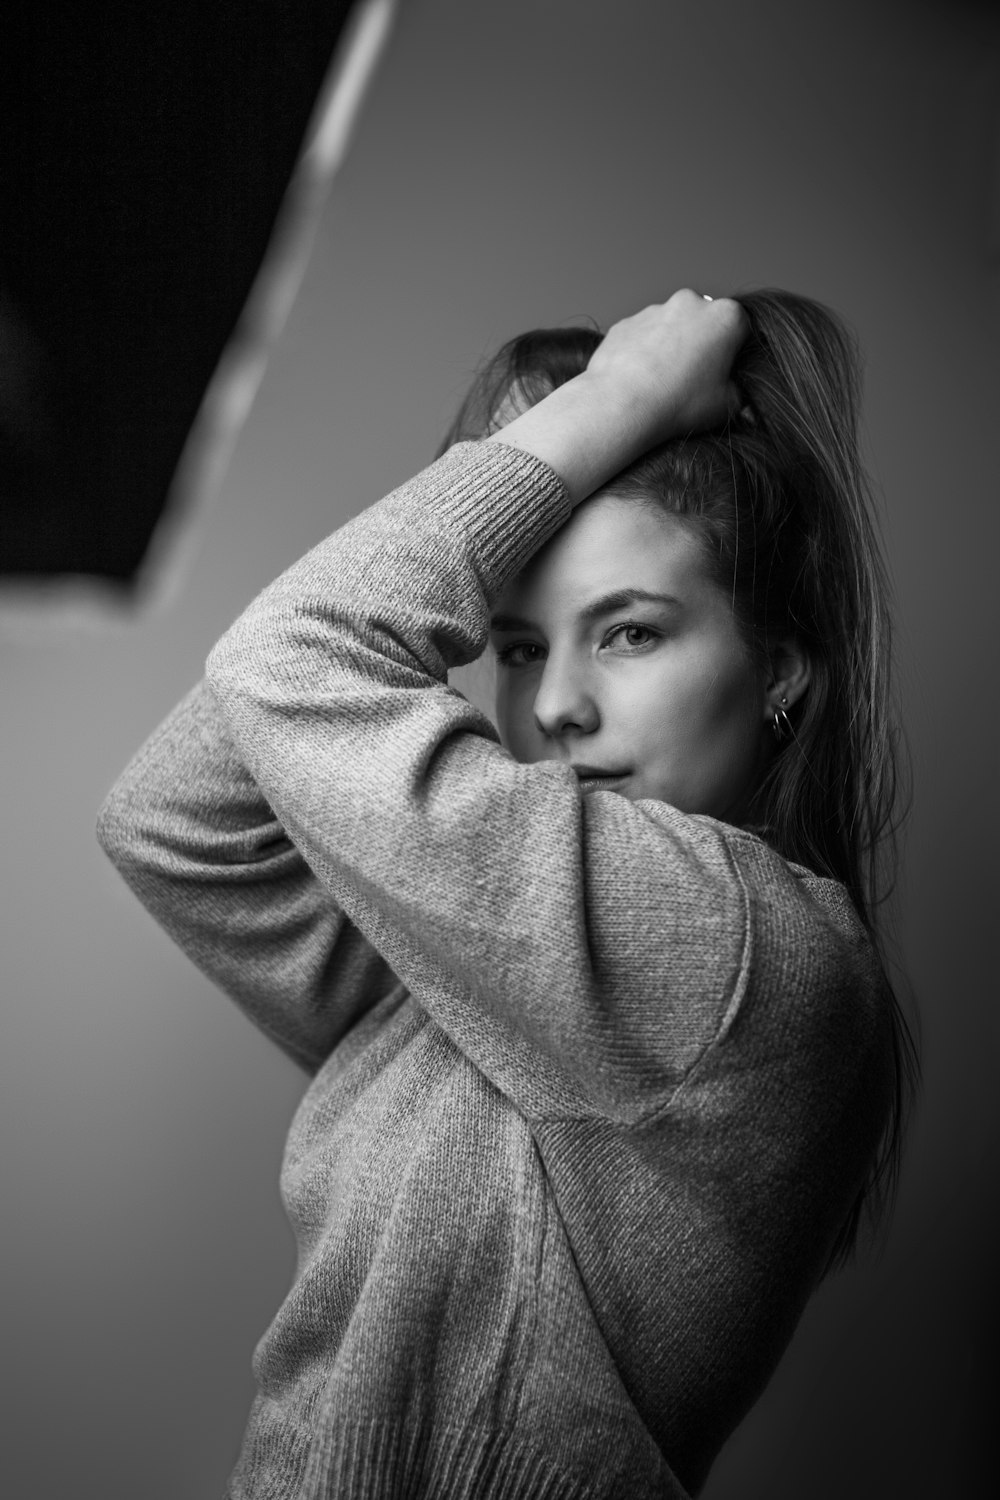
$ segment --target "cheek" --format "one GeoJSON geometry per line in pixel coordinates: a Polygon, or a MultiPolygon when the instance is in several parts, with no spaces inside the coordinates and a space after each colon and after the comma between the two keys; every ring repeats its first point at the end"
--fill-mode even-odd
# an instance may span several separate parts
{"type": "Polygon", "coordinates": [[[502,745],[517,757],[524,748],[533,727],[532,705],[534,700],[534,693],[528,689],[524,678],[498,670],[494,702],[496,722],[502,745]]]}
{"type": "Polygon", "coordinates": [[[646,720],[642,737],[647,756],[647,795],[657,795],[683,812],[725,818],[741,806],[757,773],[759,737],[755,714],[755,691],[744,670],[723,672],[717,662],[706,671],[672,684],[672,688],[661,701],[662,709],[655,723],[646,720]]]}
{"type": "Polygon", "coordinates": [[[705,712],[708,725],[713,726],[721,733],[739,737],[746,735],[756,728],[756,715],[758,694],[756,680],[742,662],[725,674],[720,674],[713,682],[711,692],[706,695],[705,712]]]}
{"type": "Polygon", "coordinates": [[[681,671],[670,673],[661,686],[654,723],[647,722],[647,730],[657,735],[665,753],[683,756],[685,771],[715,775],[728,764],[738,774],[745,757],[754,755],[758,739],[759,691],[756,674],[743,658],[715,653],[696,653],[696,659],[684,663],[681,671]]]}
{"type": "Polygon", "coordinates": [[[700,782],[705,811],[721,817],[742,801],[758,775],[761,742],[758,697],[755,681],[741,673],[726,680],[718,680],[712,693],[706,698],[699,745],[695,747],[692,762],[700,782]]]}

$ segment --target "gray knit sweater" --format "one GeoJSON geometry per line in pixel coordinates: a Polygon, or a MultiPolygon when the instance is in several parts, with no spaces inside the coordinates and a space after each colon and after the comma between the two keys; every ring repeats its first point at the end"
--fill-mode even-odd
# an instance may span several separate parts
{"type": "Polygon", "coordinates": [[[321,543],[261,594],[211,651],[206,675],[136,755],[101,809],[99,838],[132,888],[197,963],[314,1076],[290,1130],[281,1187],[300,1250],[293,1286],[254,1355],[259,1390],[229,1494],[236,1500],[438,1496],[443,1500],[642,1500],[698,1490],[719,1447],[763,1388],[795,1326],[876,1145],[887,1112],[889,1028],[877,963],[843,888],[787,863],[751,833],[650,800],[582,790],[566,765],[515,763],[479,712],[447,685],[447,671],[484,649],[489,601],[570,512],[559,477],[531,456],[493,443],[463,445],[321,543]]]}

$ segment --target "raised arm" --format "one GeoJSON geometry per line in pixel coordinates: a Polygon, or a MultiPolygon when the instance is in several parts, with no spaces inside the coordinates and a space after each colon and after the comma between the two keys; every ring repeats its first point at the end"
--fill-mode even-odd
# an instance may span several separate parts
{"type": "Polygon", "coordinates": [[[245,1010],[261,1029],[307,1070],[314,1071],[354,1020],[397,983],[386,964],[342,914],[285,833],[240,758],[211,689],[203,680],[187,694],[138,752],[106,798],[99,815],[98,836],[102,846],[143,904],[200,968],[245,1010]]]}
{"type": "MultiPolygon", "coordinates": [[[[493,728],[446,683],[448,669],[477,657],[485,644],[489,605],[506,581],[567,518],[573,503],[657,437],[727,408],[726,358],[717,357],[705,404],[667,392],[673,416],[634,417],[625,442],[607,416],[610,383],[605,369],[505,428],[512,440],[459,445],[430,469],[319,545],[260,595],[211,653],[207,671],[242,757],[291,837],[331,893],[430,1013],[480,1069],[532,1114],[599,1111],[624,1118],[657,1108],[712,1039],[747,983],[749,897],[719,826],[680,815],[662,803],[632,803],[608,793],[584,796],[571,768],[552,762],[521,766],[498,746],[493,728]],[[584,444],[592,458],[571,470],[571,488],[544,457],[553,434],[572,459],[572,429],[606,434],[584,444]]],[[[637,385],[625,384],[616,401],[638,408],[637,385]]]]}
{"type": "Polygon", "coordinates": [[[572,1096],[592,1108],[595,1077],[608,1105],[650,1106],[697,1052],[742,977],[745,896],[719,835],[658,807],[645,813],[616,797],[582,800],[576,779],[564,766],[519,766],[498,747],[492,726],[446,686],[447,670],[482,651],[489,600],[567,516],[573,502],[666,432],[718,418],[727,403],[732,314],[681,293],[670,316],[654,308],[609,333],[603,362],[506,429],[511,442],[468,445],[325,542],[263,594],[213,652],[209,676],[175,710],[129,766],[101,812],[100,839],[134,890],[191,957],[302,1065],[314,1069],[351,1023],[401,977],[489,1076],[515,1090],[529,1077],[540,1109],[572,1096]],[[662,1056],[664,969],[685,1001],[684,1044],[662,1056]],[[686,976],[688,960],[702,945],[712,963],[700,1003],[686,976]],[[678,319],[688,334],[701,380],[679,381],[678,319]],[[564,465],[569,486],[545,455],[564,465]],[[661,382],[659,407],[647,387],[661,382]]]}

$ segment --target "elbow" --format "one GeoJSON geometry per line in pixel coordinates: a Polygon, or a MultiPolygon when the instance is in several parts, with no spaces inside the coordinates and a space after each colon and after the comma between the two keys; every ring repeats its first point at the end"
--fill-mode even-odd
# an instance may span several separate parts
{"type": "Polygon", "coordinates": [[[211,649],[205,661],[204,675],[207,683],[214,695],[218,696],[220,686],[226,679],[227,636],[230,632],[226,632],[211,649]]]}
{"type": "Polygon", "coordinates": [[[238,626],[238,621],[215,644],[205,660],[204,677],[210,691],[230,731],[232,730],[232,718],[239,692],[241,654],[234,634],[238,626]]]}
{"type": "Polygon", "coordinates": [[[125,874],[140,867],[149,856],[151,825],[148,806],[127,774],[115,784],[98,810],[95,829],[98,844],[110,860],[121,873],[125,874]]]}
{"type": "Polygon", "coordinates": [[[111,861],[119,867],[126,862],[128,848],[133,839],[133,819],[130,814],[127,800],[115,786],[109,793],[98,811],[95,830],[98,844],[111,861]]]}
{"type": "Polygon", "coordinates": [[[247,651],[244,635],[243,620],[241,616],[228,628],[211,649],[206,659],[204,673],[205,679],[215,698],[222,705],[231,695],[235,684],[239,679],[241,666],[245,660],[247,651]]]}

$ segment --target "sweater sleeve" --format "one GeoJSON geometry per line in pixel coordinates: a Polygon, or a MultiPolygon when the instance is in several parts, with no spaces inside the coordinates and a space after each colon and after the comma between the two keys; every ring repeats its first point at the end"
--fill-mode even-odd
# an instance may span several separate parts
{"type": "Polygon", "coordinates": [[[522,766],[502,749],[491,724],[446,682],[448,669],[476,658],[486,644],[489,606],[506,581],[565,520],[570,508],[560,479],[546,465],[519,450],[493,443],[457,445],[426,471],[316,546],[258,597],[214,647],[206,668],[238,750],[280,822],[328,892],[455,1044],[529,1116],[598,1114],[628,1122],[662,1105],[739,1006],[751,957],[748,895],[720,826],[652,801],[633,803],[610,792],[583,794],[570,768],[553,762],[522,766]]]}
{"type": "Polygon", "coordinates": [[[363,939],[318,880],[287,835],[239,758],[212,690],[203,681],[195,685],[144,744],[110,791],[98,815],[98,841],[144,905],[201,969],[239,1004],[262,1030],[306,1070],[314,1072],[352,1022],[397,983],[381,956],[363,939]]]}

